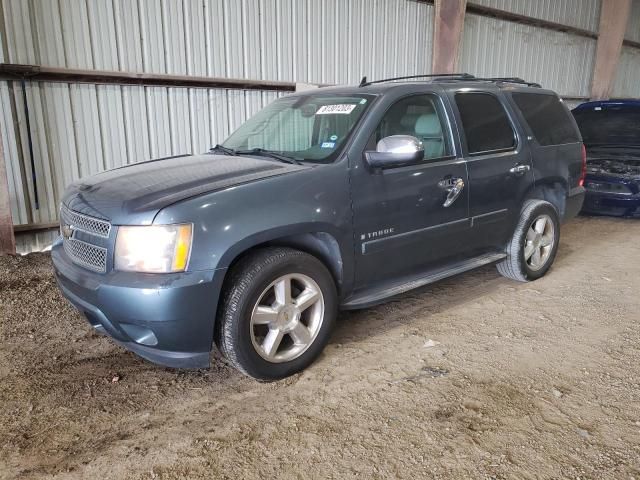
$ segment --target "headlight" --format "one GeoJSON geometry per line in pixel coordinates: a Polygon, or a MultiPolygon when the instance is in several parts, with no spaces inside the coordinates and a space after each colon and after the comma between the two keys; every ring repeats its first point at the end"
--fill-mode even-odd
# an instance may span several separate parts
{"type": "Polygon", "coordinates": [[[134,226],[122,226],[118,228],[115,251],[115,270],[152,273],[162,273],[181,272],[186,270],[191,248],[192,236],[192,224],[180,224],[182,225],[134,226]]]}
{"type": "Polygon", "coordinates": [[[611,193],[625,195],[632,195],[633,193],[626,185],[618,183],[613,183],[593,181],[588,181],[585,185],[586,189],[600,192],[605,193],[611,193]]]}

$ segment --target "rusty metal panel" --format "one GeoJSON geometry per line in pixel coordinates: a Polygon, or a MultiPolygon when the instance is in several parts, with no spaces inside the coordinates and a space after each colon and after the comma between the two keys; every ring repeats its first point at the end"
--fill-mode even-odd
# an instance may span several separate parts
{"type": "Polygon", "coordinates": [[[477,4],[527,16],[596,32],[598,31],[601,0],[469,0],[469,3],[477,4]]]}
{"type": "Polygon", "coordinates": [[[56,230],[45,231],[34,233],[30,233],[26,232],[16,233],[16,252],[23,255],[34,252],[46,251],[49,250],[52,244],[59,235],[57,228],[56,230]]]}
{"type": "Polygon", "coordinates": [[[26,200],[26,193],[23,184],[21,170],[21,164],[19,144],[14,126],[11,109],[11,92],[7,82],[0,82],[0,102],[2,106],[0,110],[0,141],[2,141],[5,162],[7,170],[8,184],[12,218],[14,224],[25,224],[29,222],[28,207],[26,200]]]}
{"type": "Polygon", "coordinates": [[[21,88],[14,88],[12,93],[16,107],[13,120],[17,127],[16,132],[19,138],[18,148],[21,153],[20,158],[22,162],[20,166],[24,173],[22,181],[26,185],[25,200],[30,206],[30,221],[36,223],[54,221],[57,217],[57,210],[55,202],[56,192],[56,173],[62,170],[59,162],[53,163],[52,158],[53,152],[49,145],[49,131],[47,127],[50,123],[47,113],[44,91],[46,87],[43,85],[26,83],[26,95],[29,112],[36,181],[38,188],[37,203],[30,161],[30,151],[28,143],[28,132],[22,92],[21,88]]]}
{"type": "Polygon", "coordinates": [[[561,32],[475,15],[466,15],[463,35],[460,65],[460,70],[479,76],[515,76],[541,83],[544,87],[552,89],[564,96],[589,96],[595,54],[596,40],[561,32]]]}

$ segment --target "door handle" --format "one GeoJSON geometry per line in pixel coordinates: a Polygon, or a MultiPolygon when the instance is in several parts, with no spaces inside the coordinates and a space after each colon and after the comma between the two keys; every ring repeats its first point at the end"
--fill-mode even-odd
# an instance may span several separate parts
{"type": "Polygon", "coordinates": [[[464,180],[461,178],[446,178],[438,182],[438,186],[446,191],[447,191],[447,195],[444,204],[443,202],[443,207],[449,207],[458,197],[464,188],[465,184],[464,180]]]}
{"type": "Polygon", "coordinates": [[[517,164],[509,170],[510,173],[515,175],[517,176],[521,176],[531,169],[532,168],[528,165],[524,164],[517,164]]]}

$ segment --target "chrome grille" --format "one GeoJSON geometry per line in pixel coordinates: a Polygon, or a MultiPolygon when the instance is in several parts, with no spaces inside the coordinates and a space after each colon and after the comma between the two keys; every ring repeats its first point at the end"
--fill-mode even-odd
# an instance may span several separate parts
{"type": "Polygon", "coordinates": [[[64,238],[63,243],[65,251],[72,261],[86,268],[99,273],[106,273],[107,255],[107,249],[72,238],[64,238]]]}
{"type": "Polygon", "coordinates": [[[84,215],[69,209],[62,204],[60,211],[61,227],[64,250],[71,260],[78,265],[98,273],[107,273],[108,241],[111,230],[111,224],[107,221],[84,215]]]}
{"type": "Polygon", "coordinates": [[[111,224],[106,221],[84,215],[70,210],[63,205],[61,208],[61,218],[62,222],[73,227],[73,229],[81,231],[104,238],[108,238],[111,230],[111,224]]]}

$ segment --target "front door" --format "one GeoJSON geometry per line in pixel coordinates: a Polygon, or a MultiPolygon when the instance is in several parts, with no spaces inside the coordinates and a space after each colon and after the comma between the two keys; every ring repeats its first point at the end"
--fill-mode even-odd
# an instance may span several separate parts
{"type": "Polygon", "coordinates": [[[415,94],[399,99],[389,107],[376,128],[372,132],[365,150],[375,150],[380,139],[393,135],[411,135],[422,141],[425,148],[424,158],[412,165],[375,171],[366,164],[363,155],[352,159],[351,175],[355,233],[356,265],[356,288],[361,289],[420,272],[447,261],[460,252],[470,225],[468,214],[469,188],[465,161],[455,155],[450,127],[442,100],[434,94],[415,94]],[[455,186],[462,189],[458,195],[450,195],[455,186]]]}

